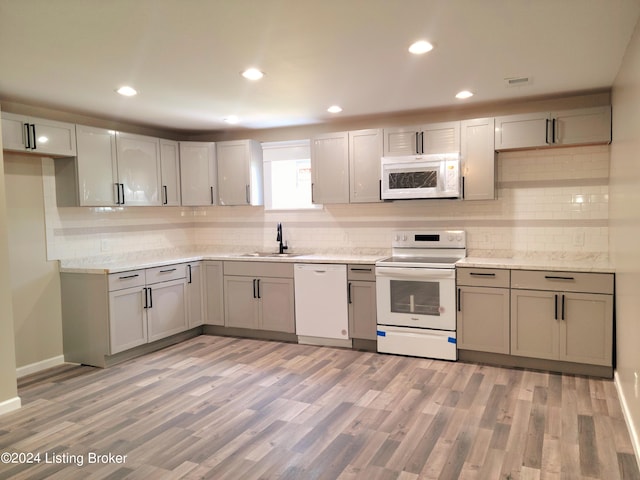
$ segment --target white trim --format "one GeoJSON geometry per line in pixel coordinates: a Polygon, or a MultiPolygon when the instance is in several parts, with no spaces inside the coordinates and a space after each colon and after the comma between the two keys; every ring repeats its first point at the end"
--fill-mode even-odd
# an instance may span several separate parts
{"type": "Polygon", "coordinates": [[[54,357],[37,362],[17,368],[16,371],[17,378],[21,378],[27,375],[39,372],[46,369],[61,365],[65,363],[63,354],[58,356],[54,357]]]}
{"type": "Polygon", "coordinates": [[[614,373],[614,384],[618,393],[625,421],[631,438],[631,442],[635,453],[636,460],[637,461],[640,469],[640,438],[633,422],[631,416],[627,401],[620,383],[618,372],[617,369],[614,373]]]}
{"type": "Polygon", "coordinates": [[[16,397],[0,402],[0,415],[11,412],[17,410],[21,408],[21,401],[20,397],[16,397]]]}

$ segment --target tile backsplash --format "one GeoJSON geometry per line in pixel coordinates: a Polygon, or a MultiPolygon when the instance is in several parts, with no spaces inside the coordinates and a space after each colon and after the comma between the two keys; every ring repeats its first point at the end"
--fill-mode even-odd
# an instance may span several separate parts
{"type": "Polygon", "coordinates": [[[211,247],[229,251],[271,250],[277,248],[275,224],[283,222],[284,236],[293,252],[359,252],[369,254],[385,254],[389,250],[392,231],[399,229],[464,229],[468,233],[468,255],[505,257],[543,255],[562,258],[606,258],[608,254],[608,200],[609,146],[588,146],[569,148],[507,152],[497,154],[497,199],[490,201],[425,200],[369,204],[327,205],[319,211],[266,211],[261,207],[156,207],[60,208],[56,206],[53,160],[43,159],[43,177],[48,259],[61,259],[185,247],[211,247]]]}

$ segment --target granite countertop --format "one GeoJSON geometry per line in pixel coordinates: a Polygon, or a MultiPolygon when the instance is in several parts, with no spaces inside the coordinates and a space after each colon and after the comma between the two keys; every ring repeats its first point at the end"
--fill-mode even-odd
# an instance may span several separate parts
{"type": "Polygon", "coordinates": [[[86,273],[99,274],[120,273],[126,271],[143,269],[174,264],[200,261],[205,260],[221,260],[230,261],[234,260],[254,262],[318,263],[359,264],[375,264],[376,261],[387,257],[389,255],[379,254],[335,253],[309,254],[303,253],[286,256],[252,256],[251,252],[244,253],[216,251],[182,252],[163,251],[161,252],[111,256],[93,257],[60,260],[60,273],[86,273]]]}
{"type": "Polygon", "coordinates": [[[497,268],[527,270],[543,270],[575,272],[606,273],[614,273],[615,269],[606,259],[586,257],[582,259],[573,258],[569,259],[565,258],[546,258],[542,257],[520,258],[476,257],[470,256],[459,261],[456,265],[460,267],[485,268],[497,268]]]}
{"type": "MultiPolygon", "coordinates": [[[[253,256],[252,251],[244,252],[232,252],[214,248],[201,247],[192,249],[170,249],[147,252],[60,260],[60,273],[84,273],[107,274],[205,260],[265,262],[309,263],[364,264],[372,264],[389,256],[390,252],[381,251],[371,252],[356,251],[312,253],[294,253],[289,256],[253,256]]],[[[601,273],[614,273],[615,270],[608,260],[597,255],[586,255],[582,258],[569,258],[539,255],[515,257],[473,256],[473,254],[457,262],[457,267],[518,269],[525,270],[544,270],[601,273]]]]}

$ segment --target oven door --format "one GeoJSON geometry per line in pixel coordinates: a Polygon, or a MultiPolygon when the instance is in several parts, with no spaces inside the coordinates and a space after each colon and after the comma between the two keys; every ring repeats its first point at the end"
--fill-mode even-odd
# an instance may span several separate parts
{"type": "Polygon", "coordinates": [[[443,269],[400,267],[376,267],[377,319],[377,324],[455,331],[456,327],[455,276],[455,269],[443,269]]]}
{"type": "Polygon", "coordinates": [[[382,157],[382,177],[381,196],[383,200],[437,198],[441,197],[450,198],[458,198],[460,194],[459,159],[455,157],[450,159],[437,157],[439,158],[424,159],[420,158],[413,159],[405,157],[382,157]]]}

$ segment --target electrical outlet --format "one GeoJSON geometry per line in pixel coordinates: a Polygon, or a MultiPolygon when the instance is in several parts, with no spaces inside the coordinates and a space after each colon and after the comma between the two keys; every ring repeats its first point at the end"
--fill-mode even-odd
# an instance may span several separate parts
{"type": "Polygon", "coordinates": [[[574,238],[573,245],[577,247],[581,247],[584,246],[585,242],[585,233],[583,232],[577,232],[574,234],[574,238]]]}
{"type": "Polygon", "coordinates": [[[101,252],[108,252],[110,249],[111,248],[110,241],[106,239],[101,239],[100,248],[101,252]]]}

